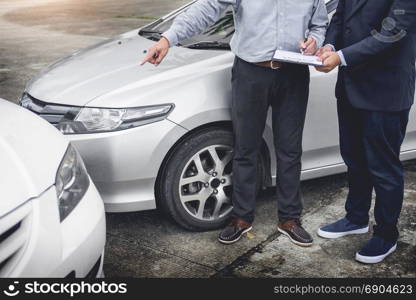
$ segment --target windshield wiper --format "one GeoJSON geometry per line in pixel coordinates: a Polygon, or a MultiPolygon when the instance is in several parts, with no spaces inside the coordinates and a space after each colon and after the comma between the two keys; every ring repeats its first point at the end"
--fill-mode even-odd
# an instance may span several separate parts
{"type": "Polygon", "coordinates": [[[208,42],[199,42],[192,44],[184,46],[184,47],[192,49],[214,49],[229,50],[231,49],[229,44],[227,43],[215,41],[212,41],[208,42]]]}
{"type": "Polygon", "coordinates": [[[152,40],[157,41],[158,41],[162,38],[161,37],[162,32],[155,30],[147,29],[143,29],[139,31],[139,35],[145,36],[152,40]]]}
{"type": "Polygon", "coordinates": [[[163,33],[157,30],[147,29],[141,29],[139,32],[139,33],[144,34],[161,34],[163,33]]]}

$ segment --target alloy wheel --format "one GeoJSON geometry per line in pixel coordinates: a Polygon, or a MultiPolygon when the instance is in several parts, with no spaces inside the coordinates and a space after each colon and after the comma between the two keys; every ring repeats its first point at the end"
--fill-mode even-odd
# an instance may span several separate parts
{"type": "Polygon", "coordinates": [[[212,145],[199,151],[186,163],[181,175],[179,183],[179,194],[180,200],[183,206],[190,215],[199,220],[207,221],[211,221],[227,216],[232,210],[231,196],[232,188],[232,163],[233,151],[232,147],[224,145],[212,145]]]}

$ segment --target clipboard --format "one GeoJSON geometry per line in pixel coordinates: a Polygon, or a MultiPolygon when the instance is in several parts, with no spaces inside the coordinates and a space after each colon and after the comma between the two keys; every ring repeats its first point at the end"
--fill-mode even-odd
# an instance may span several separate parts
{"type": "Polygon", "coordinates": [[[282,50],[276,50],[276,51],[272,59],[274,61],[296,64],[315,66],[323,66],[323,62],[319,61],[317,56],[307,56],[300,53],[282,50]]]}

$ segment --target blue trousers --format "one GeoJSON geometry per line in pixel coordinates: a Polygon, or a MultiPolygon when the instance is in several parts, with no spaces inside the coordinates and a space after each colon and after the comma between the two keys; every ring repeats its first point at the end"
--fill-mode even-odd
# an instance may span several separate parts
{"type": "Polygon", "coordinates": [[[404,189],[404,180],[403,169],[400,159],[400,149],[404,139],[409,116],[409,110],[394,112],[367,111],[355,108],[345,99],[339,99],[338,104],[338,110],[341,154],[348,168],[348,174],[349,192],[345,206],[348,220],[353,223],[359,225],[368,224],[373,189],[376,194],[375,211],[374,211],[376,223],[374,230],[374,234],[393,242],[397,241],[399,234],[397,226],[403,203],[404,189]]]}

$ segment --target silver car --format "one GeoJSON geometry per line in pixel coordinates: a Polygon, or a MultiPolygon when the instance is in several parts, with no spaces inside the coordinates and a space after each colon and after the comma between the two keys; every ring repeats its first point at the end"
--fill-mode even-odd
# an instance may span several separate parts
{"type": "MultiPolygon", "coordinates": [[[[145,56],[144,52],[160,37],[160,33],[168,29],[174,18],[193,2],[144,27],[121,35],[103,43],[78,52],[50,66],[30,82],[21,100],[22,105],[43,117],[67,135],[83,157],[89,172],[104,200],[107,212],[126,212],[162,208],[179,224],[190,230],[207,230],[220,227],[226,222],[231,210],[233,136],[230,116],[231,84],[231,72],[234,56],[229,50],[229,42],[234,30],[232,10],[225,13],[222,18],[202,34],[194,37],[171,49],[169,55],[158,68],[149,64],[139,67],[139,60],[145,56]]],[[[304,137],[304,150],[302,179],[308,179],[343,172],[345,168],[339,152],[337,117],[334,91],[337,74],[335,70],[328,74],[318,73],[311,67],[311,92],[304,137]]],[[[276,180],[276,167],[270,115],[264,134],[258,169],[258,189],[274,185],[276,180]]],[[[407,138],[403,145],[403,159],[416,158],[416,117],[413,112],[409,126],[407,138]]],[[[327,3],[330,15],[335,10],[338,0],[332,0],[327,3]]]]}

